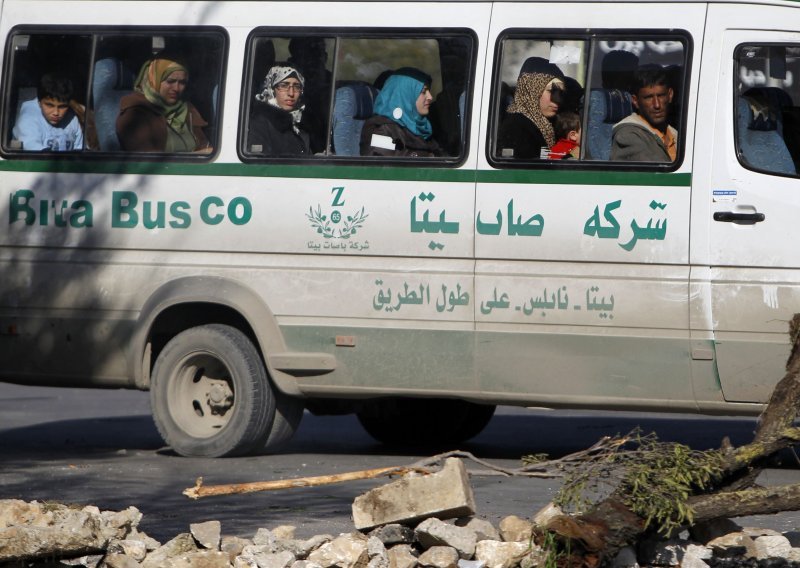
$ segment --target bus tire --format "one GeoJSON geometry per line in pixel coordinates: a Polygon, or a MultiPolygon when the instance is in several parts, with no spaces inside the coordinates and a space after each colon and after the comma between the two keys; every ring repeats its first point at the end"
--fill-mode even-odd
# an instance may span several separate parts
{"type": "Polygon", "coordinates": [[[494,414],[495,406],[478,404],[460,400],[446,399],[423,399],[398,398],[394,399],[380,399],[368,402],[357,413],[358,420],[367,432],[374,438],[384,444],[398,446],[424,445],[429,446],[440,446],[444,444],[456,444],[474,437],[484,429],[494,414]]]}
{"type": "Polygon", "coordinates": [[[218,457],[241,455],[257,451],[264,447],[269,437],[276,413],[276,396],[268,378],[264,364],[255,346],[245,334],[233,327],[220,324],[208,324],[185,330],[170,340],[159,355],[154,366],[151,388],[151,405],[156,426],[166,443],[177,453],[184,456],[218,457]]]}

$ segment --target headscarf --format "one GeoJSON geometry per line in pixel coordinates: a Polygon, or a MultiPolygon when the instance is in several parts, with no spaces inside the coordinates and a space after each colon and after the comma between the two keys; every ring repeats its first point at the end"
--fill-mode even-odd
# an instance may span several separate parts
{"type": "Polygon", "coordinates": [[[290,114],[292,118],[292,127],[296,134],[300,133],[298,125],[300,123],[305,106],[301,105],[297,107],[292,111],[287,111],[280,107],[275,97],[274,87],[279,83],[290,77],[295,77],[303,87],[306,82],[302,74],[295,68],[287,64],[277,64],[270,68],[262,84],[261,91],[255,95],[255,99],[260,102],[268,104],[290,114]]]}
{"type": "Polygon", "coordinates": [[[189,113],[189,108],[186,102],[180,99],[174,104],[170,105],[162,98],[159,92],[161,83],[176,71],[182,71],[189,75],[188,69],[178,62],[164,58],[155,58],[144,63],[136,80],[136,90],[142,93],[149,102],[160,108],[170,127],[180,133],[184,130],[189,113]]]}
{"type": "Polygon", "coordinates": [[[419,70],[411,69],[400,69],[389,77],[375,100],[374,113],[386,117],[400,124],[416,135],[427,140],[432,136],[432,127],[428,118],[420,114],[416,107],[417,99],[426,85],[430,88],[430,78],[419,70]]]}
{"type": "Polygon", "coordinates": [[[552,123],[541,113],[540,100],[548,84],[555,79],[561,78],[548,74],[523,72],[518,79],[513,102],[507,108],[507,113],[519,113],[531,120],[541,133],[549,147],[553,146],[556,141],[552,123]]]}

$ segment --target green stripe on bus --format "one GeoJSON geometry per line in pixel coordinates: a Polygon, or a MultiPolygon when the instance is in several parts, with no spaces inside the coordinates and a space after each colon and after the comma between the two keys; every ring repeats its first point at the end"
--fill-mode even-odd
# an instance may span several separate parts
{"type": "Polygon", "coordinates": [[[156,175],[193,175],[200,176],[334,179],[468,183],[494,183],[653,186],[689,186],[691,182],[691,173],[673,174],[648,172],[578,171],[508,170],[480,170],[440,168],[302,164],[298,165],[272,164],[210,163],[108,162],[59,160],[0,160],[0,171],[13,171],[43,173],[50,172],[58,173],[156,175]]]}

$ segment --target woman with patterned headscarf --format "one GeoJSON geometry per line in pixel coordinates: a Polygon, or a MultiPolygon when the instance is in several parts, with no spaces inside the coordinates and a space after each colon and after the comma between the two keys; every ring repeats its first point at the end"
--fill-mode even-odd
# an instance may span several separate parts
{"type": "Polygon", "coordinates": [[[268,70],[260,91],[255,96],[256,102],[248,129],[247,148],[250,153],[276,156],[309,155],[309,135],[301,126],[301,122],[304,106],[301,102],[305,83],[304,77],[297,69],[286,63],[277,63],[268,70]]]}
{"type": "Polygon", "coordinates": [[[546,158],[549,148],[556,143],[553,126],[551,122],[557,113],[563,97],[564,89],[563,74],[557,66],[540,57],[531,57],[524,63],[518,79],[513,102],[507,107],[507,115],[501,124],[498,133],[497,156],[521,159],[531,159],[546,158]]]}
{"type": "Polygon", "coordinates": [[[380,92],[376,98],[373,110],[375,114],[366,121],[362,129],[360,143],[361,155],[370,156],[405,156],[422,157],[441,156],[442,152],[439,146],[432,138],[432,128],[428,116],[433,98],[430,92],[431,77],[416,68],[402,68],[393,72],[386,80],[380,92]]]}
{"type": "Polygon", "coordinates": [[[142,67],[136,80],[134,93],[122,98],[116,124],[116,130],[122,149],[130,151],[175,153],[180,152],[210,153],[212,149],[202,128],[208,125],[193,105],[183,99],[189,76],[187,68],[179,62],[168,57],[160,56],[146,62],[142,67]]]}

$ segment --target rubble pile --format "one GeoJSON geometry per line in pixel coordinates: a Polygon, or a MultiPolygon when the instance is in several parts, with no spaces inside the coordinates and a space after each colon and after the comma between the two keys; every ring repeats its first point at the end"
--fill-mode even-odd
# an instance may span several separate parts
{"type": "MultiPolygon", "coordinates": [[[[213,520],[191,524],[189,530],[162,544],[138,530],[142,515],[134,506],[119,512],[103,511],[91,506],[81,508],[51,503],[0,500],[0,568],[40,568],[62,566],[82,566],[93,568],[555,568],[559,560],[532,540],[536,527],[544,527],[559,512],[551,504],[529,520],[513,516],[506,517],[496,526],[474,515],[474,498],[461,460],[449,460],[439,473],[406,477],[370,491],[356,499],[352,507],[357,530],[350,533],[297,538],[294,526],[259,528],[251,538],[223,535],[220,521],[213,520]]],[[[655,539],[641,543],[637,550],[625,548],[608,563],[615,568],[634,568],[650,566],[705,568],[800,566],[800,533],[742,528],[728,519],[723,519],[694,526],[673,540],[655,539]]]]}

